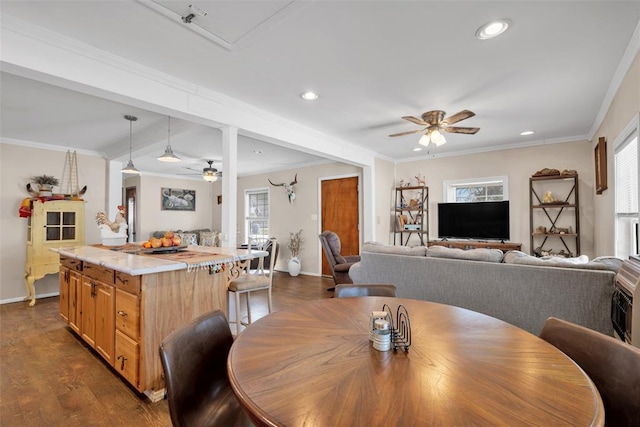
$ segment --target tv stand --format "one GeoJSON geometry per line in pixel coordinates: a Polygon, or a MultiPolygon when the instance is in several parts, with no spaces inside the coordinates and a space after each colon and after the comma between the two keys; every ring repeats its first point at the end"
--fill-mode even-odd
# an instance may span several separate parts
{"type": "Polygon", "coordinates": [[[521,251],[522,244],[520,243],[497,241],[493,242],[465,240],[458,241],[448,240],[440,240],[438,241],[429,241],[427,246],[443,246],[451,248],[457,248],[466,250],[470,249],[485,248],[499,249],[505,252],[512,250],[516,250],[521,251]]]}

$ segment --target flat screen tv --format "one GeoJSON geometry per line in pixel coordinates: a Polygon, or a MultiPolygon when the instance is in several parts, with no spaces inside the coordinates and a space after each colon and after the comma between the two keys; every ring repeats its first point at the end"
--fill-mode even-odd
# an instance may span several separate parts
{"type": "Polygon", "coordinates": [[[438,203],[438,234],[440,238],[480,239],[503,240],[508,240],[510,236],[509,221],[509,201],[497,201],[493,202],[438,203]]]}

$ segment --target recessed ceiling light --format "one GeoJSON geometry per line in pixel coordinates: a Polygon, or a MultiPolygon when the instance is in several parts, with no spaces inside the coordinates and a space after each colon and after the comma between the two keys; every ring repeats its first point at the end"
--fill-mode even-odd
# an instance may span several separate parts
{"type": "Polygon", "coordinates": [[[532,130],[527,130],[529,131],[524,131],[520,133],[521,136],[525,136],[534,134],[536,132],[532,130]]]}
{"type": "Polygon", "coordinates": [[[299,96],[304,100],[310,101],[314,100],[317,100],[319,96],[315,92],[309,91],[303,93],[299,96]]]}
{"type": "Polygon", "coordinates": [[[253,150],[253,153],[257,155],[263,154],[263,151],[261,150],[253,150]]]}
{"type": "Polygon", "coordinates": [[[422,151],[422,148],[418,147],[414,148],[411,150],[415,152],[422,151]]]}
{"type": "Polygon", "coordinates": [[[511,23],[509,20],[503,20],[499,20],[488,23],[479,28],[476,32],[476,37],[481,40],[485,40],[493,38],[498,36],[506,31],[509,27],[511,23]]]}

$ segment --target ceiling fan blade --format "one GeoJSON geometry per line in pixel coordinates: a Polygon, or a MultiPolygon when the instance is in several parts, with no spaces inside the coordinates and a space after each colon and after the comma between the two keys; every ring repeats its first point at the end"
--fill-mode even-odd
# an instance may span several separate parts
{"type": "Polygon", "coordinates": [[[407,135],[417,133],[424,131],[424,129],[419,129],[417,130],[409,131],[393,134],[389,135],[389,137],[394,137],[407,135]]]}
{"type": "Polygon", "coordinates": [[[403,116],[402,119],[412,122],[419,125],[423,125],[425,126],[429,125],[429,124],[422,120],[418,118],[411,116],[403,116]]]}
{"type": "Polygon", "coordinates": [[[478,132],[481,128],[469,127],[446,127],[442,129],[446,132],[453,133],[470,134],[474,134],[478,132]]]}
{"type": "Polygon", "coordinates": [[[476,114],[471,111],[467,110],[463,110],[449,117],[444,119],[442,122],[443,125],[451,125],[458,122],[474,116],[476,114]]]}

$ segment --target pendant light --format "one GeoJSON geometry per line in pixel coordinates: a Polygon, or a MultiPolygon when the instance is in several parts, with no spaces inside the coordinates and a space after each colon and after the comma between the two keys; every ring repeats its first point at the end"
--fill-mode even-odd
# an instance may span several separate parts
{"type": "Polygon", "coordinates": [[[122,173],[127,174],[140,174],[139,170],[136,169],[132,161],[131,155],[132,153],[132,122],[137,121],[137,117],[130,115],[125,115],[124,118],[130,122],[130,134],[129,161],[126,167],[121,170],[122,173]]]}
{"type": "Polygon", "coordinates": [[[159,161],[168,162],[179,162],[182,160],[174,154],[172,148],[170,144],[170,116],[168,116],[168,144],[166,148],[164,153],[159,157],[158,158],[159,161]]]}

